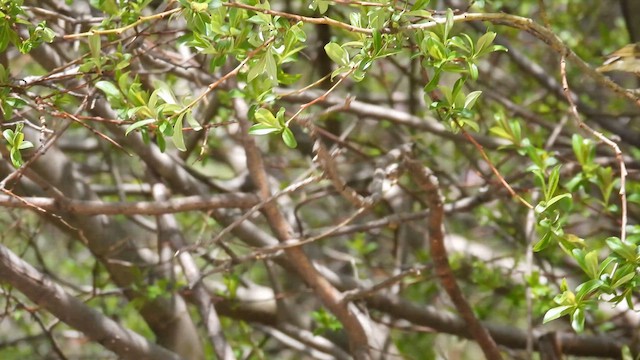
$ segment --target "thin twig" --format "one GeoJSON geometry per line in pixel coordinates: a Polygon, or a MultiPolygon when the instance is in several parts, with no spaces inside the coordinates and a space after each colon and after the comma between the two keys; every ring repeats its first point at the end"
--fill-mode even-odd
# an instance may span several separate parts
{"type": "Polygon", "coordinates": [[[621,200],[621,218],[620,241],[625,242],[626,237],[627,215],[626,182],[626,176],[628,175],[625,164],[622,152],[618,144],[608,138],[603,134],[595,130],[582,121],[572,96],[569,86],[566,73],[566,58],[563,54],[560,64],[560,69],[562,80],[563,90],[569,105],[569,110],[579,127],[585,130],[611,148],[614,152],[620,168],[620,189],[619,193],[621,200]]]}
{"type": "Polygon", "coordinates": [[[457,125],[461,129],[463,136],[469,140],[476,148],[479,152],[492,171],[496,176],[512,197],[516,198],[519,201],[530,209],[533,209],[533,206],[522,197],[518,194],[515,191],[500,173],[489,158],[481,144],[479,144],[456,120],[457,125]]]}

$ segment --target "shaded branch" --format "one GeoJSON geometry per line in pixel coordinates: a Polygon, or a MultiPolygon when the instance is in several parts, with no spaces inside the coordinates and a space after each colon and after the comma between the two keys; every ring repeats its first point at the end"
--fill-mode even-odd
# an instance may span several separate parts
{"type": "Polygon", "coordinates": [[[8,208],[31,208],[36,207],[48,211],[64,211],[79,215],[96,215],[100,214],[109,215],[155,215],[193,211],[199,211],[223,208],[239,208],[244,209],[253,207],[258,203],[258,199],[255,195],[243,193],[231,193],[208,196],[190,196],[159,201],[121,202],[108,203],[96,200],[79,200],[66,198],[62,201],[45,197],[22,197],[18,199],[9,195],[0,195],[0,206],[8,208]]]}
{"type": "Polygon", "coordinates": [[[4,281],[20,291],[32,301],[50,312],[61,321],[78,330],[124,359],[181,359],[178,355],[150,342],[139,334],[123,327],[111,319],[86,305],[82,302],[69,294],[61,287],[8,249],[0,244],[0,278],[4,281]]]}

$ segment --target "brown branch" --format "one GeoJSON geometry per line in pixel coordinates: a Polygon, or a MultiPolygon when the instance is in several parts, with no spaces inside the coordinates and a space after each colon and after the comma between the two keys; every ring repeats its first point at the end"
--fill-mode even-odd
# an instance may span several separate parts
{"type": "Polygon", "coordinates": [[[469,331],[482,349],[487,359],[492,360],[503,359],[493,338],[474,315],[473,310],[465,298],[457,284],[449,263],[448,257],[444,243],[444,206],[443,199],[439,189],[438,181],[434,174],[417,161],[406,155],[403,162],[416,182],[427,194],[427,201],[429,205],[428,228],[428,234],[431,254],[435,267],[436,274],[458,311],[469,327],[469,331]]]}
{"type": "MultiPolygon", "coordinates": [[[[335,315],[337,319],[341,322],[348,337],[351,354],[356,359],[370,359],[370,355],[367,335],[359,319],[346,304],[341,301],[342,295],[332,286],[330,282],[318,273],[302,248],[297,246],[284,250],[291,265],[299,275],[315,293],[327,309],[335,315]]],[[[248,134],[250,124],[246,116],[246,105],[241,99],[235,98],[234,103],[240,122],[240,129],[247,160],[247,165],[251,177],[259,190],[260,197],[265,200],[271,197],[268,177],[262,157],[253,137],[248,134]]],[[[281,212],[276,203],[269,202],[265,204],[263,212],[272,230],[280,242],[285,242],[291,238],[293,230],[281,212]]]]}
{"type": "Polygon", "coordinates": [[[494,174],[498,178],[500,182],[505,188],[513,198],[515,198],[528,208],[533,210],[533,206],[522,197],[518,194],[517,194],[495,166],[486,153],[481,145],[464,129],[462,127],[460,123],[456,121],[457,124],[465,138],[466,138],[474,145],[494,174]]]}
{"type": "Polygon", "coordinates": [[[89,307],[79,300],[67,293],[64,289],[5,247],[0,244],[0,279],[17,289],[32,301],[50,312],[56,317],[70,326],[82,332],[122,358],[133,359],[181,359],[178,355],[149,341],[140,335],[122,326],[108,317],[89,307]]]}
{"type": "Polygon", "coordinates": [[[192,211],[198,211],[225,208],[238,208],[245,209],[254,206],[258,203],[258,199],[254,194],[238,193],[230,193],[210,196],[190,196],[159,201],[121,202],[108,203],[95,200],[79,200],[67,198],[61,200],[45,197],[17,197],[9,195],[0,195],[0,207],[11,208],[34,208],[40,211],[58,211],[62,210],[71,213],[81,215],[156,215],[192,211]]]}
{"type": "MultiPolygon", "coordinates": [[[[462,142],[466,142],[465,138],[459,134],[452,133],[442,122],[428,115],[420,116],[415,116],[408,113],[387,107],[372,104],[356,100],[351,100],[348,107],[344,107],[344,112],[356,115],[368,119],[374,119],[393,123],[424,131],[455,141],[462,142]]],[[[284,99],[294,102],[300,101],[305,102],[311,101],[318,98],[321,94],[319,92],[309,91],[300,94],[289,91],[280,90],[279,93],[284,99]]],[[[489,148],[496,148],[509,144],[506,140],[498,139],[489,136],[475,135],[474,138],[483,146],[489,148]]],[[[344,97],[334,96],[327,96],[324,100],[316,102],[324,107],[337,106],[342,106],[346,103],[344,97]]]]}

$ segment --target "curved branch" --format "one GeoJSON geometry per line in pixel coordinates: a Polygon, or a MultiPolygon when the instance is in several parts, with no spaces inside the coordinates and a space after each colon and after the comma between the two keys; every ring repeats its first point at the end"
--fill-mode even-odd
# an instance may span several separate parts
{"type": "MultiPolygon", "coordinates": [[[[336,317],[342,324],[348,336],[351,353],[355,359],[370,359],[370,355],[367,335],[357,315],[350,309],[349,305],[342,302],[340,292],[326,279],[320,275],[304,251],[301,247],[292,247],[284,250],[289,262],[299,275],[315,293],[321,301],[336,317]]],[[[247,167],[252,178],[259,190],[261,198],[268,199],[271,195],[268,179],[262,156],[253,137],[249,135],[249,122],[246,116],[247,111],[246,104],[236,97],[234,104],[239,121],[242,135],[241,139],[244,146],[247,159],[247,167]]],[[[264,214],[272,230],[280,242],[284,242],[292,238],[293,230],[278,207],[276,203],[270,202],[264,205],[264,214]]]]}
{"type": "Polygon", "coordinates": [[[503,359],[493,338],[474,315],[473,310],[465,298],[457,284],[450,266],[444,243],[444,206],[443,199],[439,189],[438,181],[434,174],[417,161],[412,159],[405,155],[404,162],[416,182],[427,194],[427,201],[429,205],[428,229],[431,254],[435,267],[436,274],[460,314],[466,322],[472,335],[483,351],[487,359],[492,360],[503,359]]]}

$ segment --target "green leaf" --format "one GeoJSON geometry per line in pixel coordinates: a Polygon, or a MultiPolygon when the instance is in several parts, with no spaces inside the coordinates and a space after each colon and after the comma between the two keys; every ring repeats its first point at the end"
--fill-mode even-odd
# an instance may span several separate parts
{"type": "Polygon", "coordinates": [[[12,164],[16,167],[20,167],[23,163],[21,154],[16,148],[12,148],[10,152],[10,157],[12,164]]]}
{"type": "Polygon", "coordinates": [[[482,93],[482,91],[473,91],[466,96],[464,104],[464,108],[467,109],[472,109],[475,104],[477,100],[480,96],[482,93]]]}
{"type": "Polygon", "coordinates": [[[585,311],[580,308],[576,308],[574,312],[571,315],[571,325],[574,330],[579,333],[583,331],[584,330],[585,316],[584,312],[585,311]]]}
{"type": "Polygon", "coordinates": [[[569,193],[565,193],[556,196],[546,202],[545,210],[549,209],[550,208],[556,203],[562,200],[563,199],[567,198],[571,199],[572,195],[569,193]]]}
{"type": "Polygon", "coordinates": [[[96,82],[95,87],[103,91],[107,96],[107,98],[112,99],[118,99],[122,97],[122,94],[114,84],[108,81],[103,80],[96,82]]]}
{"type": "Polygon", "coordinates": [[[442,71],[440,69],[436,69],[433,76],[427,85],[425,85],[424,89],[425,93],[428,93],[434,90],[438,87],[439,82],[442,71]]]}
{"type": "Polygon", "coordinates": [[[192,112],[190,111],[189,110],[186,114],[186,118],[188,123],[194,131],[198,131],[202,129],[202,127],[199,122],[195,119],[192,112]]]}
{"type": "Polygon", "coordinates": [[[635,272],[633,271],[622,276],[618,279],[613,282],[611,286],[613,288],[617,288],[623,285],[632,280],[635,276],[635,272]]]}
{"type": "Polygon", "coordinates": [[[265,135],[281,131],[280,129],[266,124],[254,124],[249,128],[248,133],[252,135],[265,135]]]}
{"type": "Polygon", "coordinates": [[[186,146],[184,141],[183,130],[183,118],[185,113],[181,113],[178,117],[173,127],[173,132],[172,139],[174,144],[178,150],[182,151],[186,151],[186,146]]]}
{"type": "Polygon", "coordinates": [[[22,150],[28,149],[34,147],[33,143],[32,143],[29,141],[21,141],[19,145],[18,144],[17,149],[22,150]]]}
{"type": "Polygon", "coordinates": [[[324,46],[325,51],[331,60],[341,66],[347,66],[349,63],[349,55],[347,51],[339,45],[333,42],[330,42],[324,46]]]}
{"type": "Polygon", "coordinates": [[[459,36],[455,36],[450,39],[450,41],[451,45],[456,47],[462,50],[466,53],[471,53],[471,49],[468,42],[464,41],[466,40],[459,36]]]}
{"type": "Polygon", "coordinates": [[[631,262],[635,262],[636,258],[636,247],[635,245],[623,243],[619,238],[615,237],[609,237],[606,241],[609,248],[624,259],[631,262]]]}
{"type": "Polygon", "coordinates": [[[429,4],[430,0],[416,0],[412,6],[411,9],[413,11],[425,9],[428,4],[429,4]]]}
{"type": "Polygon", "coordinates": [[[167,104],[177,104],[177,101],[173,92],[169,86],[164,82],[159,82],[155,84],[157,88],[156,89],[153,93],[154,93],[167,104]]]}
{"type": "Polygon", "coordinates": [[[597,250],[593,250],[586,254],[584,258],[585,270],[588,276],[592,279],[597,279],[598,277],[598,252],[597,250]]]}
{"type": "Polygon", "coordinates": [[[271,81],[272,83],[277,84],[277,66],[274,54],[272,49],[270,47],[269,49],[264,56],[265,66],[265,72],[267,76],[271,81]]]}
{"type": "Polygon", "coordinates": [[[431,12],[430,12],[426,10],[411,10],[413,11],[406,12],[405,15],[409,16],[413,16],[427,18],[431,18],[432,15],[431,12]]]}
{"type": "Polygon", "coordinates": [[[479,54],[483,52],[483,50],[488,49],[494,40],[496,36],[496,32],[487,32],[479,38],[476,45],[476,49],[479,54]]]}
{"type": "Polygon", "coordinates": [[[377,29],[373,29],[373,35],[372,33],[373,43],[373,50],[376,55],[382,50],[382,36],[379,30],[377,29]]]}
{"type": "Polygon", "coordinates": [[[264,108],[260,108],[255,111],[254,115],[255,119],[258,123],[264,124],[277,129],[281,129],[281,124],[272,113],[268,109],[264,108]]]}
{"type": "Polygon", "coordinates": [[[126,135],[127,135],[132,131],[139,128],[149,124],[155,123],[157,119],[152,118],[148,118],[140,121],[138,121],[132,124],[126,129],[125,134],[126,135]]]}
{"type": "Polygon", "coordinates": [[[323,14],[327,12],[328,8],[330,2],[326,0],[316,0],[317,8],[320,13],[323,14]]]}
{"type": "Polygon", "coordinates": [[[551,197],[555,194],[559,181],[559,176],[560,164],[552,169],[551,173],[550,173],[547,185],[545,192],[545,200],[550,201],[551,197]]]}
{"type": "Polygon", "coordinates": [[[581,301],[590,294],[594,292],[600,288],[605,283],[599,279],[592,279],[580,285],[576,288],[576,295],[577,301],[581,301]]]}
{"type": "Polygon", "coordinates": [[[284,128],[284,129],[282,133],[282,138],[285,144],[290,148],[296,148],[297,146],[297,142],[292,132],[289,128],[284,128]]]}
{"type": "Polygon", "coordinates": [[[429,37],[426,41],[426,47],[429,55],[433,60],[439,61],[445,59],[447,52],[446,48],[445,48],[444,44],[434,37],[429,37]]]}
{"type": "Polygon", "coordinates": [[[570,314],[572,309],[573,309],[573,306],[569,306],[565,305],[563,306],[559,306],[549,309],[545,314],[543,320],[543,324],[547,323],[551,321],[559,318],[566,315],[570,314]]]}
{"type": "Polygon", "coordinates": [[[450,31],[452,28],[454,23],[453,22],[453,10],[449,7],[446,12],[446,20],[444,24],[444,33],[443,40],[444,40],[448,39],[450,31]]]}
{"type": "Polygon", "coordinates": [[[538,242],[534,245],[533,250],[534,252],[538,252],[548,247],[552,240],[551,235],[552,235],[551,231],[547,231],[538,242]]]}
{"type": "Polygon", "coordinates": [[[472,62],[469,62],[468,65],[468,69],[471,79],[475,81],[476,80],[478,79],[478,68],[476,64],[472,62]]]}
{"type": "Polygon", "coordinates": [[[502,138],[508,139],[509,140],[513,140],[512,135],[506,132],[506,130],[501,127],[497,126],[496,126],[489,128],[489,132],[494,134],[502,138]]]}
{"type": "Polygon", "coordinates": [[[96,34],[93,34],[88,37],[89,46],[92,58],[100,73],[101,67],[101,36],[96,34]]]}
{"type": "Polygon", "coordinates": [[[14,131],[11,129],[7,129],[3,131],[3,136],[6,140],[8,143],[12,145],[14,141],[13,139],[14,137],[14,131]]]}

